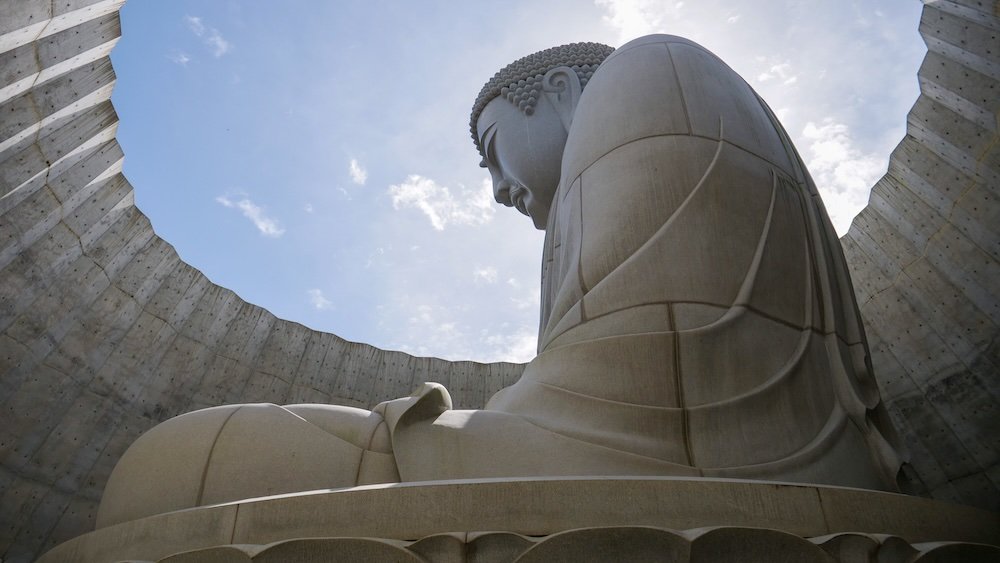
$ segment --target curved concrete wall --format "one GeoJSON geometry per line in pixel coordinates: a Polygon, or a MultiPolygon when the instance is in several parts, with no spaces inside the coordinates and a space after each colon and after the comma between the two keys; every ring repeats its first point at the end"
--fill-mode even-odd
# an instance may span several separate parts
{"type": "MultiPolygon", "coordinates": [[[[135,438],[158,421],[195,408],[233,402],[325,402],[363,406],[410,393],[413,383],[431,379],[447,385],[459,407],[474,407],[519,376],[522,365],[452,362],[411,356],[354,343],[277,318],[211,282],[177,257],[134,206],[131,187],[121,173],[122,152],[115,139],[117,117],[109,99],[115,76],[107,55],[121,34],[117,11],[123,0],[32,0],[0,3],[0,413],[0,559],[27,562],[52,545],[90,529],[105,480],[118,457],[135,438]]],[[[921,70],[922,96],[910,116],[908,135],[894,153],[890,170],[844,240],[869,328],[876,367],[894,417],[912,451],[913,469],[929,493],[981,505],[997,502],[997,341],[997,169],[997,17],[974,0],[961,3],[941,1],[926,7],[921,29],[931,49],[921,70]]]]}
{"type": "Polygon", "coordinates": [[[868,206],[858,215],[842,241],[866,325],[876,376],[893,420],[910,452],[911,476],[916,482],[917,493],[1000,511],[1000,342],[997,337],[1000,320],[1000,148],[998,137],[1000,98],[1000,6],[995,1],[937,0],[925,5],[919,29],[929,49],[918,73],[921,93],[907,119],[907,135],[891,155],[888,173],[874,186],[868,206]]]}
{"type": "Polygon", "coordinates": [[[120,35],[118,11],[122,1],[7,1],[0,5],[0,316],[0,557],[6,562],[30,560],[49,546],[91,529],[103,486],[113,466],[128,445],[157,422],[193,409],[233,402],[320,402],[369,407],[383,400],[407,395],[419,381],[436,381],[448,386],[457,405],[474,408],[519,377],[524,366],[505,363],[487,365],[417,357],[351,342],[280,319],[206,279],[199,271],[181,261],[171,246],[156,235],[147,219],[134,205],[132,188],[121,173],[123,153],[115,139],[117,116],[109,100],[115,77],[108,55],[120,35]]]}

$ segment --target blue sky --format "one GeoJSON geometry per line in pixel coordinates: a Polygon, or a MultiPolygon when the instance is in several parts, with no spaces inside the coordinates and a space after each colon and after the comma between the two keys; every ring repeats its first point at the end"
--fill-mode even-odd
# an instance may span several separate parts
{"type": "Polygon", "coordinates": [[[209,278],[283,318],[385,348],[452,359],[527,361],[533,355],[538,321],[539,267],[542,237],[528,218],[495,203],[468,132],[468,111],[482,84],[504,65],[528,53],[571,41],[599,41],[615,46],[647,33],[664,32],[688,37],[711,49],[745,78],[776,111],[808,165],[841,235],[867,200],[869,187],[885,172],[889,153],[903,137],[906,114],[919,93],[915,75],[925,50],[917,32],[921,4],[918,0],[868,1],[577,0],[482,2],[128,1],[122,12],[123,37],[111,55],[119,78],[113,98],[121,119],[118,137],[125,151],[125,173],[135,188],[138,207],[149,216],[156,231],[209,278]]]}

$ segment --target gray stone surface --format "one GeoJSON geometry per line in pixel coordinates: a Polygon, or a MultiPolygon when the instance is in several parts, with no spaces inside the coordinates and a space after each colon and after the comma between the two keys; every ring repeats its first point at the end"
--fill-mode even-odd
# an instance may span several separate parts
{"type": "MultiPolygon", "coordinates": [[[[56,2],[29,0],[0,3],[0,476],[0,557],[6,562],[33,560],[44,548],[91,529],[107,475],[130,443],[156,423],[180,412],[227,403],[268,400],[289,403],[315,401],[362,407],[408,393],[414,381],[435,380],[451,388],[457,406],[478,407],[496,390],[518,379],[522,366],[414,358],[312,331],[295,365],[280,365],[272,355],[294,356],[281,341],[299,341],[300,326],[280,320],[210,282],[156,237],[147,219],[135,208],[131,187],[121,173],[122,151],[114,139],[117,119],[109,99],[115,76],[107,56],[119,36],[118,0],[56,2]]],[[[939,0],[925,7],[921,27],[929,52],[919,73],[922,97],[909,116],[907,135],[891,157],[889,171],[843,241],[869,335],[876,372],[891,414],[909,449],[912,468],[924,494],[996,509],[1000,503],[1000,430],[997,325],[999,321],[997,261],[998,124],[1000,53],[995,46],[1000,23],[989,2],[939,0]]]]}
{"type": "Polygon", "coordinates": [[[102,528],[55,547],[40,562],[72,561],[83,563],[126,560],[155,561],[386,561],[387,554],[361,556],[350,548],[358,542],[383,542],[412,550],[432,561],[685,561],[689,544],[691,561],[714,562],[747,561],[992,561],[1000,550],[1000,514],[950,503],[891,493],[814,485],[720,479],[654,477],[578,477],[574,478],[462,480],[367,486],[260,498],[157,515],[102,528]],[[448,558],[426,544],[445,541],[444,534],[460,541],[448,558]],[[681,551],[673,551],[652,539],[671,529],[681,551]],[[942,544],[967,550],[948,553],[935,552],[942,544]],[[484,545],[480,539],[493,533],[496,542],[484,545]],[[461,540],[473,544],[462,550],[461,540]],[[297,543],[300,551],[286,552],[297,543]],[[190,550],[174,559],[167,556],[190,550]]]}
{"type": "Polygon", "coordinates": [[[1000,104],[1000,20],[992,2],[942,0],[925,5],[919,29],[929,49],[918,73],[921,93],[907,119],[907,134],[892,154],[887,174],[874,186],[868,206],[856,218],[842,241],[869,336],[874,367],[890,415],[908,447],[915,492],[1000,511],[1000,344],[997,327],[1000,322],[1000,150],[998,135],[1000,104]]]}
{"type": "MultiPolygon", "coordinates": [[[[465,424],[457,424],[459,413],[428,417],[424,428],[406,414],[392,430],[401,478],[423,480],[438,474],[434,462],[457,450],[468,458],[453,460],[466,471],[449,476],[643,474],[737,477],[894,489],[898,464],[871,371],[864,361],[867,349],[839,244],[812,183],[780,125],[748,84],[714,55],[690,40],[668,35],[650,35],[632,40],[610,54],[582,86],[588,64],[576,62],[593,44],[574,44],[530,55],[501,70],[528,68],[528,81],[542,86],[531,115],[502,95],[473,107],[473,131],[493,180],[495,199],[517,207],[546,229],[542,269],[540,351],[516,384],[501,391],[465,424]],[[491,434],[474,437],[473,421],[488,418],[520,437],[509,451],[491,434]],[[501,467],[511,459],[539,454],[559,463],[559,468],[534,458],[506,474],[501,467]],[[594,465],[578,444],[600,445],[594,465]],[[534,66],[534,58],[548,59],[547,66],[534,66]],[[517,429],[518,419],[530,422],[530,428],[517,429]],[[572,438],[572,448],[554,438],[572,438]]],[[[508,92],[536,89],[513,72],[505,81],[508,92]]],[[[494,93],[496,76],[483,89],[494,93]]]]}

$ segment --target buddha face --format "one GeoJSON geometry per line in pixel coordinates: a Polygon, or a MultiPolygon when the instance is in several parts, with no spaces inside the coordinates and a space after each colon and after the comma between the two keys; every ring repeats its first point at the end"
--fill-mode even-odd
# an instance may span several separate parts
{"type": "Polygon", "coordinates": [[[495,199],[501,204],[514,207],[531,218],[537,229],[545,230],[549,212],[560,178],[561,160],[567,137],[567,130],[549,96],[542,95],[531,116],[527,115],[505,99],[498,97],[487,104],[480,115],[477,124],[481,145],[486,156],[481,166],[488,168],[492,176],[495,199]]]}

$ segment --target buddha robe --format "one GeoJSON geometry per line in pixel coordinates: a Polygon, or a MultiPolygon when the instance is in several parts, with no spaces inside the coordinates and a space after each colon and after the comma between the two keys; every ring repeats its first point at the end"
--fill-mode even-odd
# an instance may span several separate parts
{"type": "Polygon", "coordinates": [[[752,89],[717,57],[695,43],[677,37],[658,35],[637,39],[616,50],[597,70],[577,106],[564,153],[560,186],[551,209],[544,245],[539,353],[517,383],[492,397],[486,409],[516,415],[547,431],[608,449],[696,469],[701,476],[772,479],[893,489],[900,463],[872,373],[861,321],[841,248],[815,187],[780,124],[752,89]]]}

